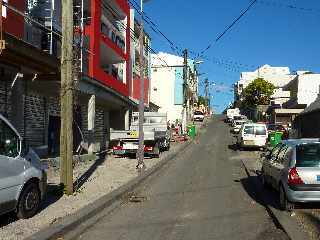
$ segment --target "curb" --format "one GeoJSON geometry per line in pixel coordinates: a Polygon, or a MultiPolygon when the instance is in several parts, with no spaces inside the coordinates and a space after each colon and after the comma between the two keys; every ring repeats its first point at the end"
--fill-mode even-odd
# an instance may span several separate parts
{"type": "MultiPolygon", "coordinates": [[[[254,186],[257,194],[262,202],[268,213],[276,225],[282,229],[287,235],[291,240],[304,240],[309,239],[309,236],[305,232],[300,229],[299,224],[290,216],[288,212],[284,212],[280,210],[278,210],[269,205],[265,203],[265,199],[264,198],[260,192],[258,186],[256,182],[254,182],[254,186]]],[[[241,161],[243,166],[244,166],[246,173],[250,178],[252,175],[249,170],[242,158],[241,161]]]]}
{"type": "Polygon", "coordinates": [[[56,239],[60,237],[63,233],[66,233],[76,228],[80,224],[88,220],[104,209],[110,206],[116,202],[122,199],[123,195],[133,190],[134,189],[145,180],[159,170],[171,160],[178,156],[180,152],[183,152],[188,146],[192,144],[192,141],[190,141],[185,143],[174,152],[169,154],[162,160],[151,168],[146,170],[143,174],[133,179],[119,188],[101,197],[92,203],[89,204],[71,215],[64,217],[61,222],[45,228],[25,239],[28,240],[38,240],[40,239],[45,240],[56,239]]]}

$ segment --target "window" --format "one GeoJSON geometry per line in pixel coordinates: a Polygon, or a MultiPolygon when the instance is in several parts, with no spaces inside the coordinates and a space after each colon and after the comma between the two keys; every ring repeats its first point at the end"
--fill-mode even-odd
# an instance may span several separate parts
{"type": "MultiPolygon", "coordinates": [[[[136,124],[135,125],[139,124],[139,117],[138,116],[134,116],[132,119],[132,124],[136,124]]],[[[144,122],[145,124],[147,120],[145,119],[147,118],[144,118],[144,122]]]]}
{"type": "Polygon", "coordinates": [[[266,128],[263,126],[256,126],[255,129],[255,134],[258,135],[266,135],[266,128]]]}
{"type": "Polygon", "coordinates": [[[296,166],[299,167],[320,167],[320,144],[314,143],[312,144],[306,144],[300,145],[296,147],[296,166]]]}
{"type": "Polygon", "coordinates": [[[10,157],[17,157],[19,154],[19,139],[15,132],[4,122],[1,119],[0,121],[0,155],[2,155],[10,157]]]}
{"type": "Polygon", "coordinates": [[[166,123],[166,118],[162,117],[149,117],[150,124],[151,123],[166,123]]]}
{"type": "Polygon", "coordinates": [[[244,134],[254,134],[254,126],[245,126],[244,129],[244,134]]]}

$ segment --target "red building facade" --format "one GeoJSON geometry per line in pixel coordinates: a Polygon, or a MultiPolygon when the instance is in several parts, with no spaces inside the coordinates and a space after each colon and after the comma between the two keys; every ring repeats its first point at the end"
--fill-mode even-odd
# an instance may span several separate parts
{"type": "Polygon", "coordinates": [[[130,66],[130,8],[127,0],[90,0],[90,15],[91,19],[85,28],[85,36],[88,40],[88,46],[89,50],[88,59],[88,76],[113,89],[128,98],[130,94],[129,92],[132,76],[130,66]]]}
{"type": "MultiPolygon", "coordinates": [[[[7,16],[3,18],[3,27],[4,31],[20,39],[24,38],[24,18],[23,16],[16,13],[9,9],[5,8],[5,12],[1,14],[7,16]]],[[[10,6],[11,6],[18,10],[22,12],[25,12],[26,6],[25,1],[21,0],[10,0],[9,2],[10,6]]]]}

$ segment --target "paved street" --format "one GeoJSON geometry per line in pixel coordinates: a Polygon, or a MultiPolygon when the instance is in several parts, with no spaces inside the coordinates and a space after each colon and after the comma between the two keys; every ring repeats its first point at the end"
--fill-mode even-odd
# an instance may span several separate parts
{"type": "Polygon", "coordinates": [[[70,236],[76,234],[76,239],[117,239],[144,240],[185,239],[287,239],[286,235],[276,227],[264,208],[256,197],[253,187],[248,179],[235,151],[229,149],[232,139],[227,126],[221,120],[215,119],[209,124],[207,132],[202,135],[199,144],[194,144],[147,182],[139,191],[139,196],[146,197],[145,201],[137,203],[127,202],[109,214],[107,209],[98,216],[93,224],[89,227],[76,229],[70,236]]]}

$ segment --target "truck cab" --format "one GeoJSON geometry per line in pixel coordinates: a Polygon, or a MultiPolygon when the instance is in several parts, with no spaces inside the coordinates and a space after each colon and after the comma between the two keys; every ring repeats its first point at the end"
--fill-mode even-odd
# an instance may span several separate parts
{"type": "Polygon", "coordinates": [[[39,157],[37,155],[31,148],[29,152],[26,152],[23,143],[22,138],[18,132],[6,118],[0,114],[0,215],[10,212],[15,211],[18,218],[29,218],[36,214],[39,208],[40,203],[45,194],[47,182],[47,177],[46,172],[42,169],[39,157]]]}

